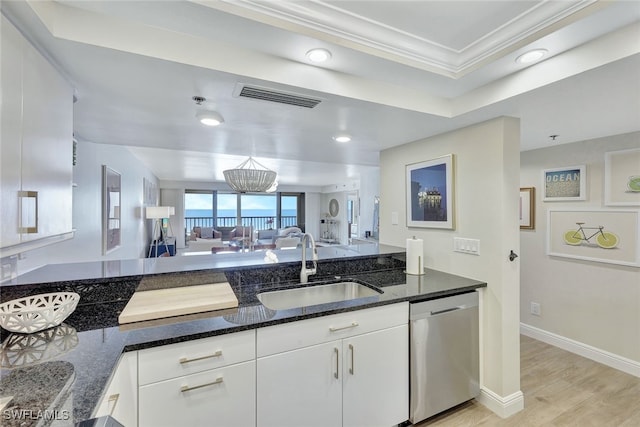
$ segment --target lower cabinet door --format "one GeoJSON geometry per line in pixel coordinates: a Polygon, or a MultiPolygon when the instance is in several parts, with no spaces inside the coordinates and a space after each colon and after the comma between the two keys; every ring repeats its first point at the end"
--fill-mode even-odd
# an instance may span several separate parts
{"type": "Polygon", "coordinates": [[[344,365],[343,390],[343,427],[386,427],[402,423],[408,419],[409,411],[409,383],[408,324],[344,339],[342,344],[344,365]]]}
{"type": "Polygon", "coordinates": [[[227,427],[240,427],[255,426],[256,421],[255,402],[255,361],[242,363],[142,386],[139,390],[139,427],[175,427],[179,426],[200,427],[222,426],[227,427]]]}
{"type": "Polygon", "coordinates": [[[257,359],[257,427],[338,427],[342,425],[342,352],[340,340],[263,357],[257,359]]]}
{"type": "Polygon", "coordinates": [[[137,378],[138,354],[135,352],[127,352],[123,354],[116,368],[100,406],[94,415],[96,417],[110,415],[114,418],[121,424],[127,427],[137,427],[138,412],[137,403],[137,378]]]}

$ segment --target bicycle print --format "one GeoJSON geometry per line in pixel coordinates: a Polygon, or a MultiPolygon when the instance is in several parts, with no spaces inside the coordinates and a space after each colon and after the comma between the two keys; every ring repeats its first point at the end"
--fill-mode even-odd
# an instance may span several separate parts
{"type": "Polygon", "coordinates": [[[595,245],[590,241],[595,235],[595,244],[601,248],[606,249],[611,249],[616,248],[619,242],[619,237],[615,234],[608,231],[604,231],[604,226],[584,227],[585,222],[576,222],[578,228],[565,231],[563,236],[565,242],[569,245],[576,246],[585,244],[595,245]],[[591,230],[596,230],[592,233],[591,235],[591,230]],[[584,230],[590,230],[588,233],[584,230]],[[590,236],[586,236],[589,232],[590,236]]]}

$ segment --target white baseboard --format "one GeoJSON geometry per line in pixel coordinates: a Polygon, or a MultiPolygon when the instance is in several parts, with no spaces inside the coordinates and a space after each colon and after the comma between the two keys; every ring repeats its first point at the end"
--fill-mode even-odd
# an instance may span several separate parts
{"type": "Polygon", "coordinates": [[[529,325],[521,323],[520,328],[521,334],[538,340],[595,361],[637,377],[640,377],[640,363],[612,353],[591,346],[529,325]]]}
{"type": "Polygon", "coordinates": [[[477,401],[502,418],[507,418],[524,409],[524,394],[520,391],[517,392],[505,397],[500,396],[488,389],[483,388],[480,390],[480,394],[477,398],[477,401]]]}

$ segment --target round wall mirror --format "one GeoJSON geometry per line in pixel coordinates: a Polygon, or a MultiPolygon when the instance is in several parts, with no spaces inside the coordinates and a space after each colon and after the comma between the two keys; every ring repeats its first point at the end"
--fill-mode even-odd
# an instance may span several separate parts
{"type": "Polygon", "coordinates": [[[336,217],[338,215],[339,211],[339,204],[337,200],[335,199],[331,199],[329,203],[329,212],[332,217],[336,217]]]}

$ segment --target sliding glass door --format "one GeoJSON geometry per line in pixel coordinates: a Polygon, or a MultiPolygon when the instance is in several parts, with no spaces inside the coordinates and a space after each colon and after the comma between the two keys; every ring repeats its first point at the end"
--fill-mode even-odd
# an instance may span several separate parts
{"type": "Polygon", "coordinates": [[[304,193],[241,194],[216,191],[185,190],[185,227],[188,234],[194,227],[234,227],[239,224],[253,227],[254,230],[260,230],[296,226],[304,230],[305,222],[305,215],[304,206],[305,202],[304,193]]]}

